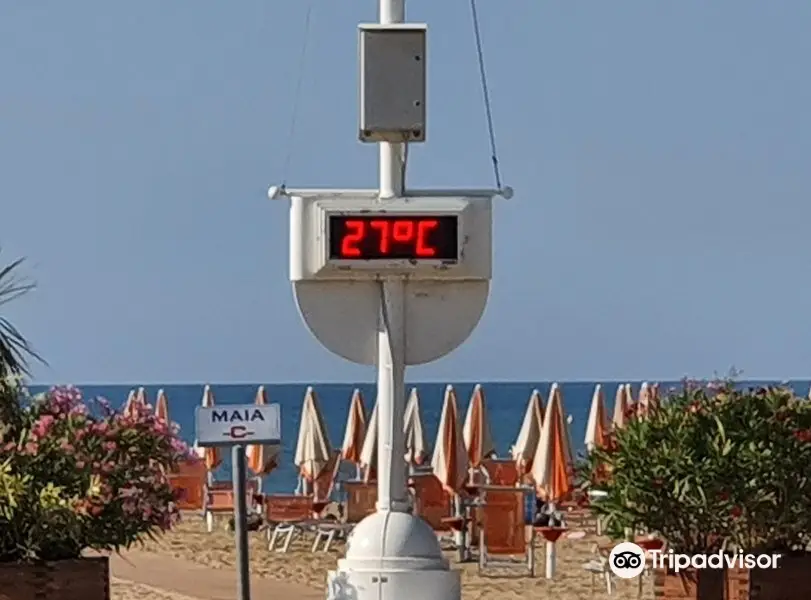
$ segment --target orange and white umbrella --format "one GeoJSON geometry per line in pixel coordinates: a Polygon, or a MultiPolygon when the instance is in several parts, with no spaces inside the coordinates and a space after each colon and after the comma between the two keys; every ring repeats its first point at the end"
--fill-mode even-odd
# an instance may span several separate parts
{"type": "Polygon", "coordinates": [[[651,402],[654,407],[658,407],[660,402],[660,398],[659,383],[655,383],[651,385],[651,402]]]}
{"type": "Polygon", "coordinates": [[[127,398],[124,405],[122,409],[122,413],[127,416],[133,416],[135,411],[136,391],[133,389],[131,389],[128,394],[127,398]]]}
{"type": "Polygon", "coordinates": [[[636,414],[640,417],[646,417],[652,408],[652,393],[648,382],[643,382],[640,387],[637,404],[636,405],[636,414]]]}
{"type": "Polygon", "coordinates": [[[487,413],[484,392],[482,386],[477,384],[473,391],[466,415],[463,430],[463,435],[470,469],[475,469],[481,466],[483,461],[496,452],[487,413]]]}
{"type": "Polygon", "coordinates": [[[633,389],[632,385],[630,383],[626,383],[624,387],[625,391],[626,399],[628,410],[629,418],[635,418],[639,410],[639,405],[638,400],[634,398],[633,389]]]}
{"type": "MultiPolygon", "coordinates": [[[[558,384],[553,384],[546,412],[537,451],[533,461],[532,474],[536,487],[536,491],[541,498],[553,506],[567,497],[574,489],[572,466],[573,462],[573,455],[567,421],[564,412],[562,393],[558,384]]],[[[549,580],[554,576],[555,558],[555,544],[547,541],[546,552],[546,576],[549,580]]]]}
{"type": "Polygon", "coordinates": [[[412,388],[405,410],[404,424],[405,446],[406,450],[405,457],[406,462],[413,465],[422,465],[428,455],[428,447],[426,442],[418,392],[416,388],[412,388]]]}
{"type": "Polygon", "coordinates": [[[574,489],[572,474],[573,455],[568,427],[564,411],[562,393],[558,384],[553,384],[550,394],[550,399],[547,407],[538,447],[534,459],[531,473],[537,489],[538,495],[547,502],[556,503],[567,497],[574,489]]]}
{"type": "Polygon", "coordinates": [[[458,407],[454,389],[450,385],[446,387],[438,433],[431,462],[434,474],[439,480],[443,487],[450,493],[457,495],[464,485],[468,474],[468,459],[460,420],[458,414],[458,407]]]}
{"type": "Polygon", "coordinates": [[[157,418],[162,420],[168,424],[170,424],[169,410],[168,405],[168,399],[164,390],[160,389],[157,394],[155,406],[155,414],[157,418]]]}
{"type": "MultiPolygon", "coordinates": [[[[202,450],[201,454],[206,466],[210,479],[212,474],[222,463],[222,459],[220,449],[215,447],[206,447],[202,450]]],[[[214,393],[209,385],[205,385],[201,403],[204,408],[213,407],[215,403],[214,400],[214,393]]]]}
{"type": "Polygon", "coordinates": [[[586,429],[585,446],[589,452],[596,448],[603,447],[606,441],[606,437],[609,431],[609,425],[602,386],[597,383],[593,396],[586,429]]]}
{"type": "Polygon", "coordinates": [[[145,389],[144,387],[139,387],[137,391],[133,390],[130,390],[127,400],[124,406],[123,413],[127,416],[132,417],[136,417],[140,410],[144,409],[147,405],[147,401],[145,389]]]}
{"type": "Polygon", "coordinates": [[[364,473],[364,481],[368,482],[376,479],[376,470],[378,454],[378,432],[379,428],[378,405],[376,402],[369,418],[359,460],[359,464],[364,473]]]}
{"type": "Polygon", "coordinates": [[[519,434],[511,450],[511,455],[517,466],[519,473],[524,474],[529,473],[539,443],[543,420],[544,409],[542,397],[540,391],[536,389],[531,394],[519,434]]]}
{"type": "Polygon", "coordinates": [[[612,426],[613,431],[623,428],[627,422],[628,418],[627,417],[629,407],[625,384],[619,384],[616,391],[613,411],[612,426]]]}
{"type": "Polygon", "coordinates": [[[330,461],[332,454],[332,448],[316,393],[312,387],[308,387],[306,391],[302,409],[299,432],[294,460],[294,464],[298,469],[301,480],[310,483],[314,482],[330,461]]]}
{"type": "MultiPolygon", "coordinates": [[[[259,486],[258,493],[262,493],[262,477],[271,473],[278,465],[280,450],[280,444],[265,445],[259,444],[250,444],[246,450],[247,466],[259,479],[259,486]]],[[[267,395],[264,386],[259,386],[256,393],[255,404],[261,406],[267,405],[267,395]]]]}
{"type": "Polygon", "coordinates": [[[361,392],[357,389],[355,389],[351,398],[349,411],[341,453],[341,459],[360,467],[361,452],[363,445],[367,427],[367,416],[361,392]]]}

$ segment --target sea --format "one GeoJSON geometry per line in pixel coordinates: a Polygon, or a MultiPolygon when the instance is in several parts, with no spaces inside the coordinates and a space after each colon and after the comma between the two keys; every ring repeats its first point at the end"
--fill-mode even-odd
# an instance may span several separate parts
{"type": "MultiPolygon", "coordinates": [[[[361,390],[367,409],[370,413],[376,398],[375,384],[266,384],[210,384],[217,404],[246,404],[254,402],[258,386],[265,385],[268,401],[280,404],[282,419],[282,458],[280,467],[263,480],[263,490],[267,493],[290,493],[297,487],[298,479],[293,460],[303,399],[307,388],[311,385],[317,394],[333,449],[338,449],[342,443],[351,397],[355,389],[361,390]]],[[[491,429],[498,456],[505,457],[518,434],[529,398],[537,388],[546,402],[552,382],[482,382],[491,429]]],[[[168,396],[170,418],[179,425],[181,436],[190,445],[195,439],[194,424],[195,408],[200,405],[205,384],[128,384],[124,385],[78,385],[86,399],[103,397],[116,407],[122,407],[130,391],[144,386],[149,403],[153,404],[160,388],[168,396]]],[[[560,382],[565,412],[572,417],[570,429],[574,452],[582,455],[589,408],[596,384],[601,383],[610,416],[617,387],[622,384],[631,383],[636,397],[641,382],[583,382],[560,382]]],[[[407,385],[407,393],[416,386],[419,394],[426,440],[432,448],[436,437],[446,383],[416,383],[407,385]]],[[[741,386],[755,386],[779,383],[791,386],[799,396],[806,397],[809,391],[809,381],[741,381],[741,386]]],[[[475,383],[452,383],[459,403],[460,415],[464,415],[475,383]]],[[[222,465],[214,475],[220,481],[231,477],[230,452],[224,451],[222,465]]],[[[661,393],[679,386],[682,382],[659,382],[661,393]]],[[[47,390],[42,386],[28,386],[33,394],[47,390]]]]}

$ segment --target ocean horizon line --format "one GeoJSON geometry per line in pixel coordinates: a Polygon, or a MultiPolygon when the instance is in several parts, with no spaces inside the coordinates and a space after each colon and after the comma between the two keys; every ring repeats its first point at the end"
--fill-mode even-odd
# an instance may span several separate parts
{"type": "MultiPolygon", "coordinates": [[[[148,381],[144,380],[133,382],[99,381],[74,383],[64,382],[25,382],[26,387],[48,387],[64,385],[99,387],[114,386],[118,387],[159,386],[227,386],[272,385],[294,386],[374,385],[377,380],[356,380],[288,381],[265,381],[260,379],[252,381],[220,381],[210,380],[188,381],[148,381]]],[[[659,378],[654,377],[640,378],[627,378],[525,379],[521,378],[509,379],[430,379],[410,381],[405,382],[407,386],[449,384],[453,385],[500,384],[528,385],[526,384],[549,385],[554,383],[587,384],[654,383],[660,382],[677,383],[687,379],[698,381],[710,381],[720,376],[700,377],[683,376],[679,377],[659,378]]],[[[774,377],[737,377],[732,379],[743,382],[786,383],[811,381],[811,376],[786,378],[774,377]]]]}

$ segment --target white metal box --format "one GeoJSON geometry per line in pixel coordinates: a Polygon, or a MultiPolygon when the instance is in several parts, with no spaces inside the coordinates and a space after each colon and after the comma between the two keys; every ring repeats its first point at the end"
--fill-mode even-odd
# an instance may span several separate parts
{"type": "Polygon", "coordinates": [[[341,280],[374,279],[394,275],[417,279],[442,280],[490,280],[492,273],[492,216],[490,199],[469,197],[397,198],[381,202],[373,198],[326,196],[303,198],[294,196],[291,200],[290,225],[290,281],[314,280],[341,280]],[[366,218],[375,216],[411,219],[423,217],[450,218],[455,219],[455,251],[453,260],[392,257],[372,260],[338,258],[331,255],[330,222],[333,217],[347,217],[366,218]]]}
{"type": "Polygon", "coordinates": [[[423,24],[360,24],[359,29],[360,98],[359,139],[364,142],[421,142],[425,140],[426,115],[426,38],[427,26],[423,24]]]}

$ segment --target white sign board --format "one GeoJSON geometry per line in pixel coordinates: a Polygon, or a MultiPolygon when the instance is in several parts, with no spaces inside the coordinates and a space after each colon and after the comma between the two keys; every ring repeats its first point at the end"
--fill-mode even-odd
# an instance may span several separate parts
{"type": "Polygon", "coordinates": [[[211,407],[196,407],[196,434],[198,446],[226,446],[238,444],[261,444],[266,445],[279,444],[281,439],[281,413],[279,404],[270,404],[264,405],[249,404],[245,405],[222,405],[211,407]]]}

